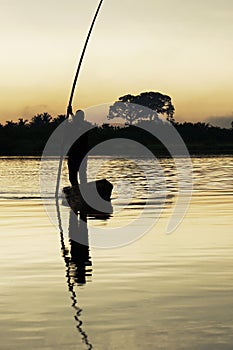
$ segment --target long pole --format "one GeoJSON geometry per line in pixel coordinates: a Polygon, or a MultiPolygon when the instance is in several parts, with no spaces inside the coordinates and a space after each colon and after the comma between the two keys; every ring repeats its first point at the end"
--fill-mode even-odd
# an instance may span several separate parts
{"type": "Polygon", "coordinates": [[[74,95],[76,85],[81,67],[85,53],[90,37],[95,23],[97,17],[100,10],[101,6],[103,2],[103,0],[101,0],[99,4],[92,22],[86,39],[83,49],[80,59],[77,69],[73,84],[71,91],[71,95],[70,96],[68,108],[72,106],[73,95],[74,95]]]}
{"type": "MultiPolygon", "coordinates": [[[[67,109],[66,119],[70,118],[69,117],[70,112],[72,109],[72,103],[75,90],[78,78],[83,60],[86,50],[92,31],[97,17],[101,7],[103,0],[101,0],[96,11],[89,30],[83,49],[79,62],[76,72],[71,91],[69,102],[67,109]]],[[[57,179],[56,190],[55,195],[57,201],[58,199],[59,190],[60,184],[60,180],[62,168],[63,156],[64,142],[64,138],[62,142],[61,152],[58,169],[57,179]]]]}

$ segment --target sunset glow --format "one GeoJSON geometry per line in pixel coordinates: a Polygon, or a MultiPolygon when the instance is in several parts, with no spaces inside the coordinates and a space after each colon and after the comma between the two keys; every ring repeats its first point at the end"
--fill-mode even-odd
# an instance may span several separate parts
{"type": "MultiPolygon", "coordinates": [[[[157,91],[170,95],[176,109],[175,119],[180,120],[204,120],[212,116],[224,116],[228,117],[232,115],[232,90],[233,80],[232,59],[233,53],[232,40],[233,4],[231,0],[186,1],[182,0],[146,0],[139,2],[128,0],[120,2],[116,0],[105,0],[94,29],[83,64],[74,101],[74,107],[84,108],[117,100],[119,96],[129,93],[137,94],[143,91],[157,91]]],[[[29,118],[35,114],[46,111],[54,115],[65,114],[71,86],[79,58],[91,20],[98,3],[93,0],[80,0],[60,1],[50,0],[37,2],[26,0],[1,0],[1,11],[0,20],[2,40],[1,63],[1,89],[0,122],[3,123],[7,120],[16,120],[20,117],[29,118]]]]}

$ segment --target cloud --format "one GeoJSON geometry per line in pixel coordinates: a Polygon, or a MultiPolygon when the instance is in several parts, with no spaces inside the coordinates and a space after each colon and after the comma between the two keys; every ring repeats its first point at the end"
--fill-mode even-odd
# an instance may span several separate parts
{"type": "Polygon", "coordinates": [[[230,116],[215,116],[209,117],[204,121],[207,122],[214,126],[218,126],[224,128],[231,128],[231,124],[233,121],[233,114],[230,116]]]}
{"type": "Polygon", "coordinates": [[[24,117],[30,118],[39,113],[48,112],[49,112],[49,106],[44,104],[41,104],[39,105],[30,106],[26,106],[22,109],[21,113],[23,116],[24,117]]]}

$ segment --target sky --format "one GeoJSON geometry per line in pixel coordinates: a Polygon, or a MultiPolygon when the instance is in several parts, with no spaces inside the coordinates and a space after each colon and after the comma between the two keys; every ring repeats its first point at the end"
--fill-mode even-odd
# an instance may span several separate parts
{"type": "MultiPolygon", "coordinates": [[[[104,0],[86,52],[73,102],[74,109],[109,103],[126,94],[138,94],[145,91],[156,91],[169,95],[176,109],[175,119],[181,121],[196,121],[233,119],[232,93],[233,89],[233,67],[232,63],[233,53],[232,39],[233,35],[233,0],[227,0],[133,0],[104,0]]],[[[71,87],[79,59],[91,21],[99,2],[98,0],[0,0],[0,34],[1,42],[0,89],[0,122],[22,118],[30,118],[37,113],[48,112],[54,116],[66,113],[71,87]]]]}

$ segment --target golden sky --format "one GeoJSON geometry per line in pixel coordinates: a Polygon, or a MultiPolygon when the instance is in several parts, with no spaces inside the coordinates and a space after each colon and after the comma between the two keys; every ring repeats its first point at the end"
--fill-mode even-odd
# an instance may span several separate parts
{"type": "MultiPolygon", "coordinates": [[[[74,108],[84,108],[117,100],[121,96],[128,93],[137,94],[143,91],[158,91],[171,96],[176,110],[175,118],[179,120],[203,120],[211,116],[232,116],[233,68],[232,62],[233,54],[232,40],[233,34],[233,0],[223,0],[104,0],[102,8],[92,34],[83,64],[73,104],[74,108]]],[[[91,20],[98,4],[99,0],[0,0],[1,72],[0,122],[11,119],[16,120],[20,117],[31,118],[34,114],[46,111],[54,116],[65,113],[74,76],[79,58],[91,20]]]]}

